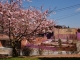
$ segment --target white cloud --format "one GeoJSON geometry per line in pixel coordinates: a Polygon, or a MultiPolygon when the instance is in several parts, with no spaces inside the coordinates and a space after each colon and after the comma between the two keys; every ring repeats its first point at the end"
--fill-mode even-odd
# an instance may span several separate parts
{"type": "Polygon", "coordinates": [[[80,8],[76,9],[76,12],[79,12],[80,10],[80,8]]]}

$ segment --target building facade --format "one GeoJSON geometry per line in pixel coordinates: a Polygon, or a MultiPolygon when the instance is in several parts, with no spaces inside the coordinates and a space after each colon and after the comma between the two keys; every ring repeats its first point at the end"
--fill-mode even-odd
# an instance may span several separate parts
{"type": "Polygon", "coordinates": [[[54,35],[55,39],[78,39],[76,38],[77,34],[76,36],[77,29],[73,28],[54,28],[54,35]]]}

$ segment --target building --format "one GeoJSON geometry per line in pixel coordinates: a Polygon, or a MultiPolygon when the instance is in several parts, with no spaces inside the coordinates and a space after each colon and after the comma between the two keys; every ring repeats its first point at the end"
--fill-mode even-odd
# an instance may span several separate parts
{"type": "Polygon", "coordinates": [[[9,37],[8,36],[4,34],[0,34],[0,55],[5,55],[12,56],[12,48],[9,48],[10,45],[8,44],[9,42],[9,37]]]}
{"type": "Polygon", "coordinates": [[[9,48],[10,44],[9,46],[10,39],[9,41],[9,36],[2,33],[2,29],[0,27],[0,56],[5,55],[12,56],[12,48],[9,48]]]}
{"type": "Polygon", "coordinates": [[[77,34],[76,36],[77,29],[75,28],[54,28],[54,35],[55,39],[72,39],[73,40],[78,38],[76,38],[77,34]]]}

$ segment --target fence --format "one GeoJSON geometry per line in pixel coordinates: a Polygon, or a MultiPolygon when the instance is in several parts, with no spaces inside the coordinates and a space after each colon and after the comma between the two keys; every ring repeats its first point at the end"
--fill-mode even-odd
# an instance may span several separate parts
{"type": "Polygon", "coordinates": [[[51,46],[39,45],[30,44],[28,45],[27,46],[27,47],[31,48],[33,52],[32,51],[31,55],[50,55],[51,53],[51,55],[55,54],[55,52],[56,50],[57,52],[56,51],[57,55],[59,53],[64,54],[60,52],[63,51],[61,52],[65,51],[67,53],[68,51],[68,55],[70,51],[71,53],[76,51],[77,47],[76,49],[76,44],[66,44],[66,47],[64,43],[64,46],[63,43],[61,47],[59,46],[57,46],[53,45],[55,46],[51,46]]]}
{"type": "Polygon", "coordinates": [[[7,55],[12,56],[12,48],[10,48],[0,47],[0,54],[3,55],[7,55]]]}

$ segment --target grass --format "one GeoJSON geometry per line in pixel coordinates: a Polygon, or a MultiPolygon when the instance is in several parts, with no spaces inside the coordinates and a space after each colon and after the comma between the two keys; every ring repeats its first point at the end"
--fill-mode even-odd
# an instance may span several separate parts
{"type": "Polygon", "coordinates": [[[41,60],[35,57],[13,57],[11,58],[0,58],[0,60],[41,60]]]}
{"type": "Polygon", "coordinates": [[[78,59],[79,60],[80,58],[48,58],[50,57],[44,58],[43,56],[43,58],[31,57],[13,57],[9,58],[0,58],[0,60],[54,60],[58,59],[65,60],[69,60],[76,59],[74,60],[78,59]]]}
{"type": "MultiPolygon", "coordinates": [[[[0,58],[0,60],[54,60],[58,59],[65,60],[70,60],[74,59],[77,60],[75,59],[79,60],[80,58],[79,56],[79,58],[77,57],[72,58],[74,57],[62,57],[64,58],[58,57],[40,57],[30,56],[32,57],[26,56],[21,56],[19,57],[12,57],[4,58],[0,58]]],[[[0,55],[0,57],[1,57],[1,56],[0,55]]]]}

